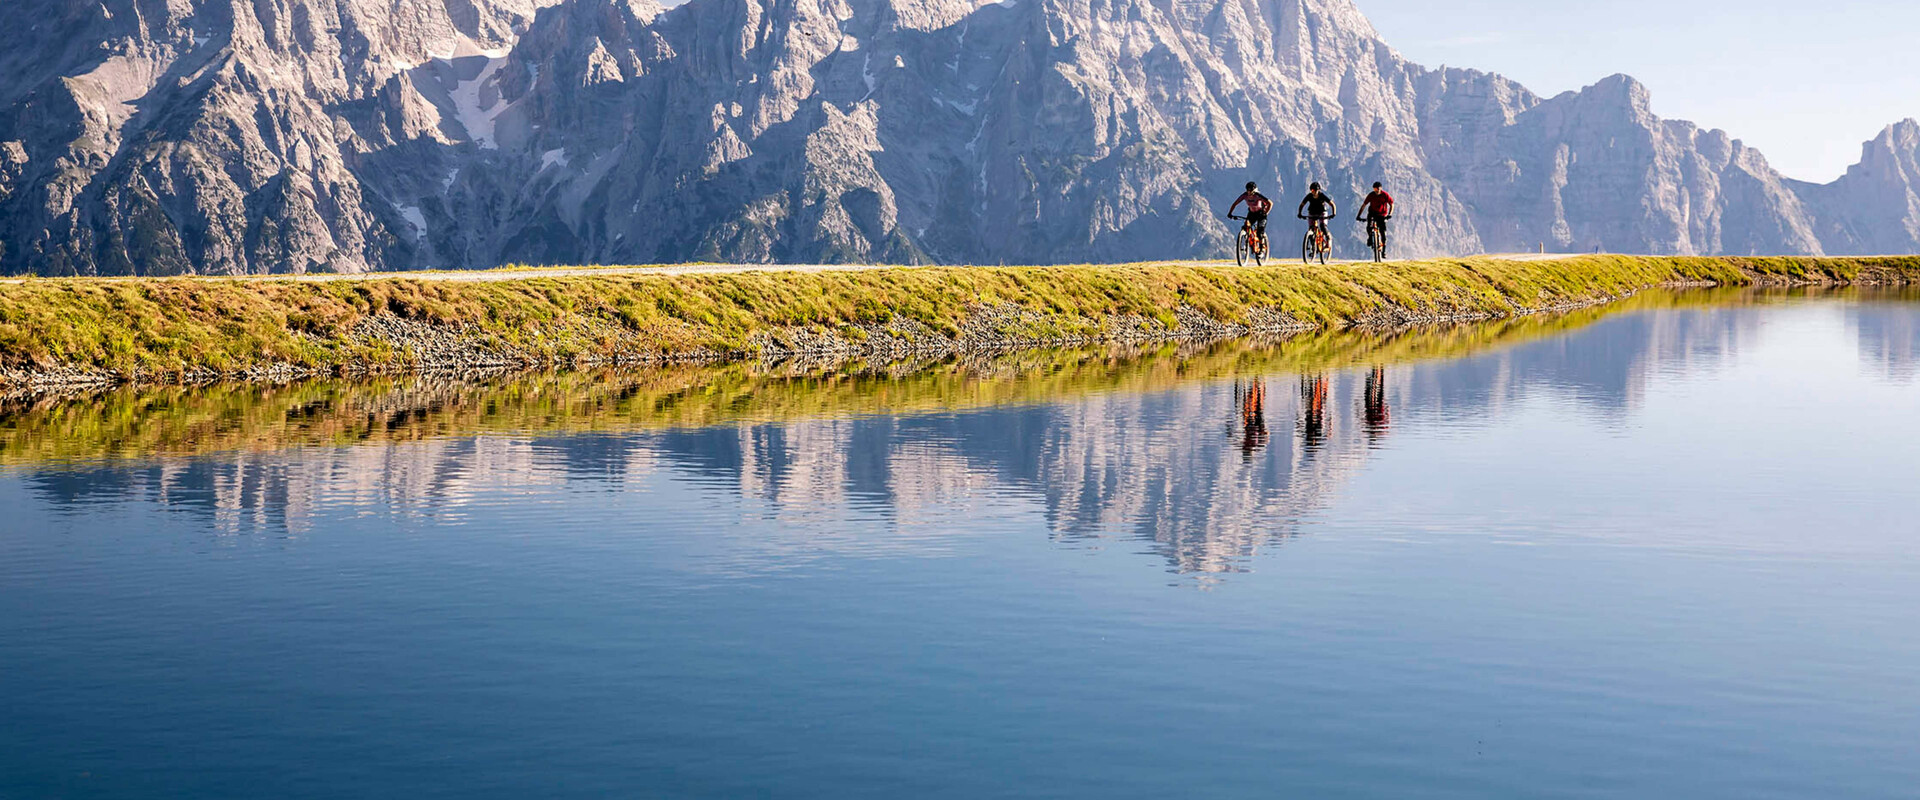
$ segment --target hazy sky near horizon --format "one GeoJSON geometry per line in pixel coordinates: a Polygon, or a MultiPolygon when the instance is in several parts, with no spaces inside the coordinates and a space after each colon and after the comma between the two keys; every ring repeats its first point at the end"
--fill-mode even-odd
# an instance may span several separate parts
{"type": "Polygon", "coordinates": [[[1697,3],[1654,0],[1548,1],[1534,0],[1354,0],[1390,44],[1415,63],[1484,69],[1516,79],[1544,97],[1583,87],[1615,73],[1631,74],[1650,88],[1656,114],[1721,129],[1761,150],[1778,170],[1793,178],[1822,182],[1836,178],[1860,158],[1861,145],[1890,124],[1920,115],[1920,3],[1915,0],[1749,0],[1697,3]]]}

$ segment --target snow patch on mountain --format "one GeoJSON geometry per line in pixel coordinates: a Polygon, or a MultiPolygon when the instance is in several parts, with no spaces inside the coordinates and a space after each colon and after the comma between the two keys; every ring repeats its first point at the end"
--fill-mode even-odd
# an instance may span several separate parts
{"type": "Polygon", "coordinates": [[[455,107],[456,118],[471,140],[484,149],[499,149],[495,139],[497,118],[508,106],[501,93],[499,83],[500,70],[509,62],[506,57],[482,57],[487,59],[476,77],[458,82],[449,93],[455,107]]]}

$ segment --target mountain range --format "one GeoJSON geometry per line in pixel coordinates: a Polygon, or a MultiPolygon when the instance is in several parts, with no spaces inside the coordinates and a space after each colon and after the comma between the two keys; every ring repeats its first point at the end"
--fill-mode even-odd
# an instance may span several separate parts
{"type": "MultiPolygon", "coordinates": [[[[1920,123],[1898,122],[1866,144],[1860,164],[1829,185],[1790,181],[1730,134],[1653,115],[1646,87],[1623,75],[1549,99],[1494,73],[1414,65],[1386,44],[1351,0],[699,0],[667,10],[649,0],[13,0],[0,19],[0,272],[49,275],[290,273],[488,267],[509,263],[796,262],[1063,263],[1222,256],[1231,242],[1225,206],[1254,179],[1287,211],[1309,181],[1322,181],[1349,207],[1371,181],[1384,180],[1400,200],[1396,256],[1532,251],[1674,254],[1848,254],[1920,252],[1920,123]]],[[[1360,252],[1358,225],[1340,224],[1338,251],[1360,252]]]]}

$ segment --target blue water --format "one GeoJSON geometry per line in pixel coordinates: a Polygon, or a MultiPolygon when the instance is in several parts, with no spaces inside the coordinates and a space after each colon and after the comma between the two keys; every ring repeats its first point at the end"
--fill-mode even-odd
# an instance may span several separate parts
{"type": "Polygon", "coordinates": [[[1115,391],[1013,405],[567,434],[502,433],[74,463],[14,463],[0,481],[0,798],[721,797],[1914,798],[1920,790],[1920,305],[1854,298],[1638,311],[1455,360],[1198,381],[1144,394],[1115,391]]]}

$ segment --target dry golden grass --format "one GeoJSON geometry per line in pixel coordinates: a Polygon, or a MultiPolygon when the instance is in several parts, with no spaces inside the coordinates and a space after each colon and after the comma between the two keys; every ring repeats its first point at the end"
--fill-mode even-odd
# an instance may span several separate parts
{"type": "Polygon", "coordinates": [[[1699,282],[1733,285],[1780,281],[1911,283],[1920,273],[1920,258],[1676,258],[1585,256],[1558,260],[1442,259],[1374,265],[1223,267],[1179,263],[1048,267],[965,267],[854,271],[557,277],[533,275],[506,281],[468,282],[413,276],[330,282],[210,279],[37,279],[0,286],[0,367],[28,371],[78,367],[160,380],[197,370],[233,371],[278,363],[323,370],[357,364],[376,368],[405,366],[415,355],[350,335],[359,321],[377,313],[456,327],[485,342],[554,361],[615,350],[657,356],[743,352],[754,334],[801,328],[847,333],[857,326],[903,318],[951,335],[982,305],[1014,305],[1034,313],[1019,337],[1035,341],[1100,335],[1116,315],[1129,315],[1172,328],[1175,308],[1190,305],[1223,322],[1244,321],[1256,309],[1276,310],[1330,327],[1395,309],[1428,316],[1508,315],[1520,309],[1589,302],[1664,283],[1699,282]]]}
{"type": "Polygon", "coordinates": [[[1630,309],[1694,302],[1723,302],[1711,294],[1654,292],[1623,303],[1558,314],[1395,332],[1321,331],[1280,338],[1258,337],[1224,342],[1029,350],[978,358],[950,358],[908,363],[854,362],[817,367],[749,362],[513,374],[474,380],[407,376],[301,381],[285,384],[233,382],[202,386],[128,386],[97,392],[0,400],[0,465],[106,460],[417,440],[484,433],[618,432],[851,415],[936,411],[1053,401],[1104,392],[1151,393],[1197,383],[1464,356],[1551,336],[1630,309]]]}

